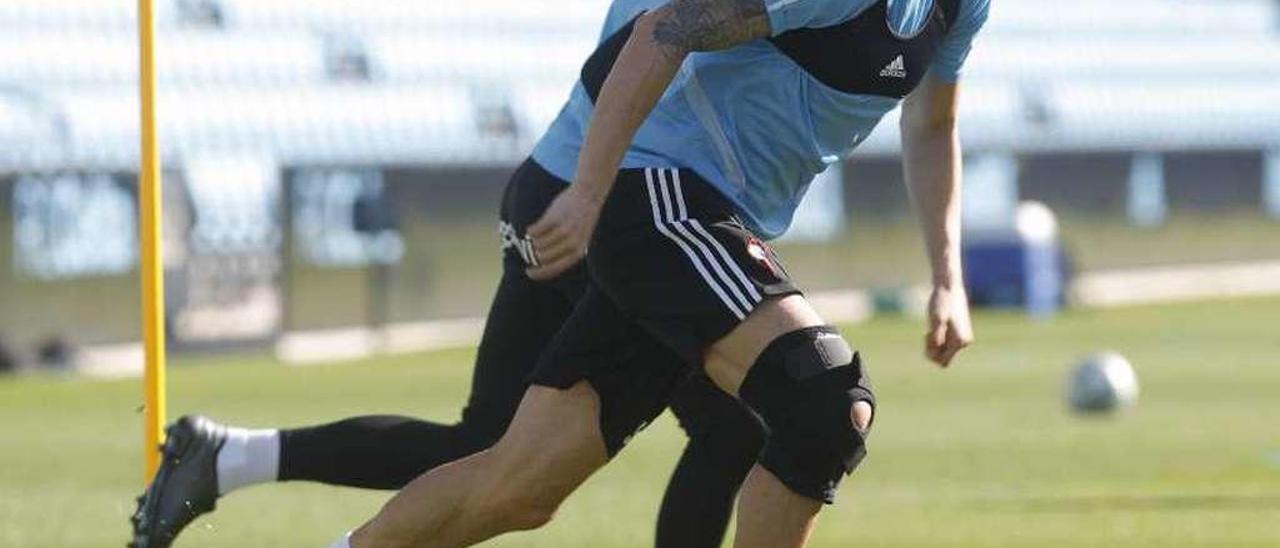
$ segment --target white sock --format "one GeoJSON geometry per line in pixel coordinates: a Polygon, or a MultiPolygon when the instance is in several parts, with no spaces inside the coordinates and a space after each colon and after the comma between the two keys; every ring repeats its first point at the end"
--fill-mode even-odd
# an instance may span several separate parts
{"type": "Polygon", "coordinates": [[[350,539],[351,533],[345,534],[331,545],[330,548],[351,548],[350,539]]]}
{"type": "Polygon", "coordinates": [[[240,428],[229,428],[226,441],[218,453],[216,461],[217,479],[219,495],[224,495],[235,489],[251,485],[277,481],[280,451],[279,430],[251,430],[240,428]]]}

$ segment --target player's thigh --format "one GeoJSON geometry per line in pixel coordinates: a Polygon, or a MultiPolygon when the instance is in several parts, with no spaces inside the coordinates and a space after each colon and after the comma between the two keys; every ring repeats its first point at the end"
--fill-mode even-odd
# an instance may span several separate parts
{"type": "Polygon", "coordinates": [[[579,382],[563,389],[534,385],[528,389],[506,433],[490,452],[490,457],[498,461],[502,484],[521,495],[537,498],[542,504],[555,505],[565,498],[592,473],[607,462],[608,456],[599,428],[600,398],[587,382],[579,382]]]}
{"type": "Polygon", "coordinates": [[[565,390],[585,380],[598,396],[599,409],[596,417],[599,431],[609,456],[616,455],[637,432],[653,421],[667,406],[673,393],[690,372],[690,365],[626,314],[606,295],[592,284],[542,357],[531,378],[534,385],[565,390]]]}
{"type": "Polygon", "coordinates": [[[801,329],[824,325],[822,319],[802,295],[795,294],[762,302],[749,316],[722,338],[711,345],[706,352],[704,365],[707,374],[720,388],[735,395],[751,368],[768,345],[781,336],[801,329]]]}

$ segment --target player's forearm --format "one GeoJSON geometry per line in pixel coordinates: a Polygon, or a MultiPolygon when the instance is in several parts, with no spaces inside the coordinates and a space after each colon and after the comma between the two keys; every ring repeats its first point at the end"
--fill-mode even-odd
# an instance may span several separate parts
{"type": "Polygon", "coordinates": [[[665,51],[653,40],[654,14],[649,14],[638,19],[632,35],[620,53],[598,96],[579,159],[575,183],[590,196],[602,201],[611,188],[619,165],[640,126],[654,108],[673,79],[687,53],[679,51],[665,51]]]}
{"type": "Polygon", "coordinates": [[[903,158],[905,179],[920,222],[930,263],[934,285],[952,286],[962,284],[960,253],[961,227],[961,157],[959,141],[955,126],[945,127],[903,128],[903,158]]]}
{"type": "Polygon", "coordinates": [[[675,0],[639,18],[628,41],[624,46],[601,89],[579,159],[576,183],[589,195],[601,199],[608,194],[618,167],[635,134],[661,98],[690,52],[726,49],[770,34],[770,25],[763,0],[675,0]]]}

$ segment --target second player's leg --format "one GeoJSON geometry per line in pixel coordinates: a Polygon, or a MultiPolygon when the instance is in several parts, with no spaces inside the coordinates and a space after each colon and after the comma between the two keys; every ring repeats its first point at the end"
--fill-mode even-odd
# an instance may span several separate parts
{"type": "Polygon", "coordinates": [[[470,396],[459,423],[441,424],[407,417],[379,416],[357,417],[318,426],[282,431],[281,440],[280,479],[313,481],[365,488],[398,489],[429,469],[489,447],[504,433],[528,385],[527,380],[542,352],[572,311],[573,305],[585,289],[586,277],[583,269],[574,269],[549,282],[534,282],[524,274],[527,259],[521,249],[519,233],[527,223],[534,221],[567,183],[555,178],[530,160],[516,169],[504,194],[500,224],[503,250],[503,274],[488,312],[473,371],[470,396]]]}
{"type": "Polygon", "coordinates": [[[763,447],[765,434],[762,424],[742,403],[713,384],[705,375],[695,374],[678,389],[672,399],[670,407],[689,439],[668,484],[659,515],[655,540],[656,548],[714,548],[722,545],[738,493],[763,447]]]}
{"type": "Polygon", "coordinates": [[[583,283],[581,274],[576,271],[554,285],[531,281],[517,268],[508,267],[496,293],[487,320],[473,372],[470,398],[459,423],[443,424],[402,416],[362,416],[316,426],[281,431],[280,481],[301,480],[364,488],[399,489],[425,471],[491,446],[504,433],[528,384],[526,380],[543,349],[572,310],[572,299],[565,291],[583,283]]]}

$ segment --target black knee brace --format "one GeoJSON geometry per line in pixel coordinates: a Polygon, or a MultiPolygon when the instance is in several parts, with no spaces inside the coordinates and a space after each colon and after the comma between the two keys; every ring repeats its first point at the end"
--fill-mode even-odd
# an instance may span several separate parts
{"type": "Polygon", "coordinates": [[[769,430],[768,440],[759,462],[797,494],[831,503],[842,476],[852,472],[865,455],[865,439],[867,432],[857,427],[850,417],[853,403],[864,400],[874,407],[874,396],[859,357],[832,326],[803,328],[777,338],[762,353],[747,375],[739,391],[740,397],[762,417],[769,430]]]}

